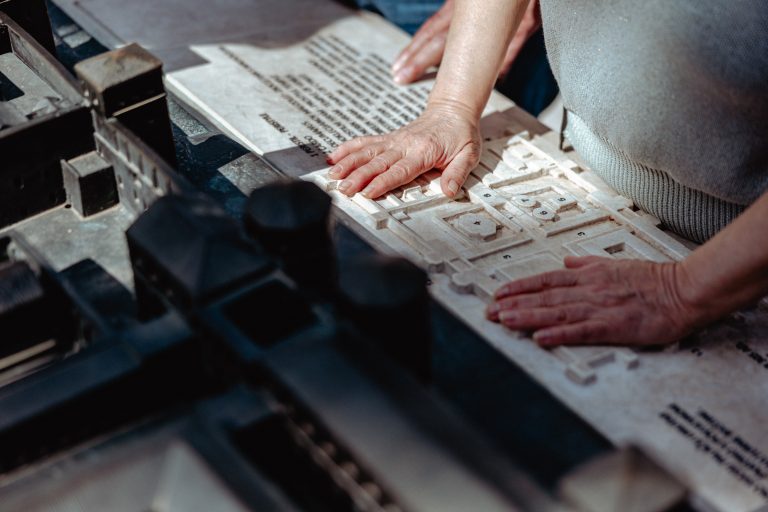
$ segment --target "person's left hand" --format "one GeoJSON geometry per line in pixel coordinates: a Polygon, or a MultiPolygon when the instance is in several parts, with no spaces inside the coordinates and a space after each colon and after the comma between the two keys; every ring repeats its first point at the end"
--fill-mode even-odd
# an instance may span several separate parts
{"type": "Polygon", "coordinates": [[[534,340],[541,346],[592,344],[653,345],[675,342],[706,321],[706,315],[699,311],[689,299],[692,282],[679,263],[659,263],[637,260],[618,260],[594,256],[565,258],[565,269],[545,273],[511,282],[501,287],[487,310],[487,317],[511,329],[532,332],[534,340]]]}
{"type": "MultiPolygon", "coordinates": [[[[439,66],[442,60],[453,15],[453,0],[446,0],[443,6],[423,24],[413,37],[411,41],[401,52],[395,60],[392,69],[394,81],[399,84],[408,84],[420,79],[430,67],[439,66]]],[[[505,77],[527,41],[541,26],[541,15],[538,0],[531,0],[516,32],[509,45],[501,66],[499,74],[500,79],[505,77]]]]}

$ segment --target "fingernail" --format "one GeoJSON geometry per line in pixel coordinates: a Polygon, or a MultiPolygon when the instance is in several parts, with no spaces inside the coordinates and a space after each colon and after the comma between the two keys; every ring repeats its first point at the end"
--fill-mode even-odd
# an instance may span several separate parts
{"type": "Polygon", "coordinates": [[[409,68],[404,68],[396,73],[394,77],[394,81],[399,84],[407,84],[411,73],[409,68]]]}
{"type": "Polygon", "coordinates": [[[344,181],[339,184],[338,189],[341,193],[346,193],[349,188],[351,187],[351,183],[348,181],[344,181]]]}
{"type": "Polygon", "coordinates": [[[325,160],[327,164],[333,164],[333,160],[330,156],[326,156],[326,158],[325,160]]]}
{"type": "Polygon", "coordinates": [[[332,177],[338,177],[338,176],[340,169],[336,167],[333,167],[328,173],[329,176],[332,177]]]}
{"type": "Polygon", "coordinates": [[[372,199],[371,194],[373,190],[373,186],[369,186],[365,188],[361,193],[363,196],[369,199],[372,199]]]}
{"type": "Polygon", "coordinates": [[[497,314],[498,313],[500,309],[500,305],[497,303],[495,303],[487,307],[487,311],[488,315],[492,316],[497,314]]]}
{"type": "Polygon", "coordinates": [[[536,343],[542,346],[553,345],[554,339],[551,333],[544,331],[538,331],[534,333],[533,338],[536,343]]]}
{"type": "Polygon", "coordinates": [[[402,55],[394,62],[392,66],[392,70],[393,74],[397,74],[403,67],[407,59],[407,55],[402,55]]]}
{"type": "Polygon", "coordinates": [[[452,194],[456,194],[458,192],[460,185],[455,180],[451,179],[448,184],[448,188],[449,190],[452,194]]]}
{"type": "Polygon", "coordinates": [[[499,320],[503,323],[514,323],[518,318],[518,314],[513,311],[503,311],[499,313],[499,320]]]}

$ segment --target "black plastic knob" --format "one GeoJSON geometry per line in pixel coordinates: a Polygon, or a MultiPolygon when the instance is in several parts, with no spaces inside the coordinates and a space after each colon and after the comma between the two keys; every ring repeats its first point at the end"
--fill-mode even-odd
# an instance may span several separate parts
{"type": "Polygon", "coordinates": [[[317,293],[330,296],[335,288],[336,275],[335,260],[329,225],[331,198],[314,184],[298,180],[276,182],[254,190],[247,201],[244,213],[244,221],[247,231],[273,256],[279,261],[285,272],[301,286],[317,293]]]}

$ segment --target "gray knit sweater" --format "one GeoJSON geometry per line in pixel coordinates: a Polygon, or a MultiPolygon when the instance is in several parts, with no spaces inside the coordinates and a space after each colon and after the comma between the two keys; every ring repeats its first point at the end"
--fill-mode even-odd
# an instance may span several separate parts
{"type": "Polygon", "coordinates": [[[610,184],[679,233],[695,241],[707,240],[768,189],[768,0],[540,0],[548,55],[569,113],[566,134],[584,160],[610,184]]]}

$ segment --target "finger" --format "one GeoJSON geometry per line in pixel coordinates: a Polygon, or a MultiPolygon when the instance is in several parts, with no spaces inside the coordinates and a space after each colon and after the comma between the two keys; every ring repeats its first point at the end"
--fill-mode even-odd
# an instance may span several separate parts
{"type": "Polygon", "coordinates": [[[430,27],[434,20],[431,17],[414,35],[411,41],[401,52],[397,57],[392,67],[392,72],[393,78],[401,70],[406,62],[427,43],[434,34],[434,30],[430,27]]]}
{"type": "Polygon", "coordinates": [[[352,171],[347,177],[339,186],[339,190],[345,194],[351,196],[363,189],[367,185],[376,177],[388,170],[395,163],[403,157],[399,151],[389,150],[375,156],[367,163],[352,171]]]}
{"type": "Polygon", "coordinates": [[[424,75],[429,68],[440,64],[444,53],[447,33],[443,32],[436,35],[426,42],[418,51],[411,53],[407,59],[403,62],[401,67],[396,73],[394,77],[395,82],[401,84],[411,83],[424,75]]]}
{"type": "Polygon", "coordinates": [[[477,152],[469,149],[465,149],[460,152],[446,167],[443,171],[441,178],[441,189],[446,196],[451,198],[455,196],[471,171],[476,166],[478,159],[477,152]]]}
{"type": "Polygon", "coordinates": [[[587,320],[585,321],[551,327],[536,331],[533,335],[533,339],[542,347],[552,347],[561,345],[600,344],[610,343],[612,340],[612,331],[606,323],[598,320],[587,320]]]}
{"type": "Polygon", "coordinates": [[[537,1],[530,1],[516,32],[511,41],[503,60],[499,76],[502,77],[507,75],[513,64],[519,55],[522,49],[530,38],[540,28],[540,21],[537,1]]]}
{"type": "MultiPolygon", "coordinates": [[[[380,143],[382,140],[382,136],[364,136],[355,138],[340,145],[332,152],[328,155],[327,160],[329,164],[333,164],[337,163],[349,155],[371,145],[380,143]]],[[[331,169],[328,174],[333,174],[335,169],[331,169]]]]}
{"type": "Polygon", "coordinates": [[[566,268],[573,269],[580,268],[591,264],[603,262],[607,260],[612,261],[610,258],[608,258],[597,256],[585,256],[581,257],[575,256],[566,256],[564,259],[564,264],[566,268]]]}
{"type": "Polygon", "coordinates": [[[525,40],[516,34],[511,41],[501,65],[499,76],[502,77],[506,75],[522,49],[525,40]]]}
{"type": "Polygon", "coordinates": [[[414,35],[411,41],[401,52],[396,59],[392,67],[393,77],[403,67],[404,63],[436,34],[442,31],[447,32],[451,20],[450,6],[445,5],[428,19],[419,29],[414,35]]]}
{"type": "Polygon", "coordinates": [[[581,322],[587,319],[592,311],[592,306],[581,304],[569,304],[561,306],[544,308],[536,308],[516,310],[504,310],[499,313],[499,322],[510,329],[517,330],[528,330],[544,328],[577,322],[581,322]]]}
{"type": "Polygon", "coordinates": [[[376,198],[396,188],[406,184],[412,181],[421,174],[429,169],[424,168],[423,162],[412,158],[404,158],[391,165],[387,171],[377,176],[363,191],[363,195],[371,199],[376,198]]]}
{"type": "Polygon", "coordinates": [[[486,310],[486,315],[489,320],[496,321],[498,320],[499,313],[505,310],[524,309],[558,306],[563,304],[580,302],[585,301],[590,291],[582,287],[568,287],[566,288],[556,288],[548,289],[538,293],[525,294],[510,296],[492,303],[486,310]]]}
{"type": "Polygon", "coordinates": [[[574,286],[577,282],[577,273],[569,270],[557,270],[540,274],[508,283],[497,290],[495,297],[496,300],[502,299],[509,296],[525,293],[537,292],[546,288],[565,287],[574,286]]]}
{"type": "MultiPolygon", "coordinates": [[[[347,156],[339,161],[328,174],[330,178],[339,179],[344,179],[355,170],[369,162],[378,155],[382,153],[386,150],[386,146],[379,144],[367,146],[362,149],[347,156]]],[[[344,182],[338,186],[341,191],[344,182]]]]}

